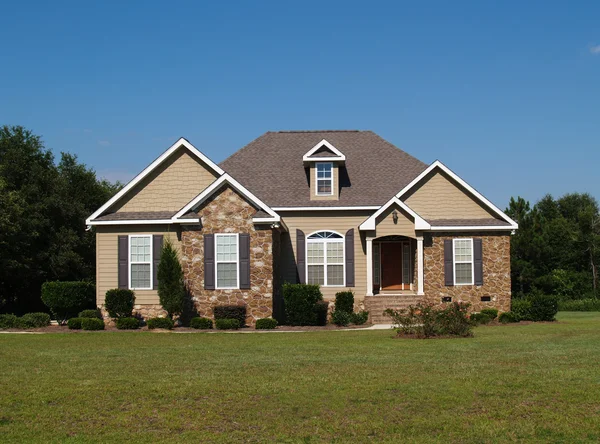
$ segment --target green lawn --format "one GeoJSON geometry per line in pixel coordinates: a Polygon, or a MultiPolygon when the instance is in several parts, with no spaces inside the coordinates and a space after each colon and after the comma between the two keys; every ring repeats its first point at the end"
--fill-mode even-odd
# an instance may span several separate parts
{"type": "Polygon", "coordinates": [[[578,442],[600,440],[600,313],[561,313],[557,324],[478,327],[473,339],[395,340],[390,331],[363,331],[253,334],[98,333],[26,335],[0,334],[0,441],[88,442],[163,441],[224,442],[473,442],[528,441],[578,442]]]}

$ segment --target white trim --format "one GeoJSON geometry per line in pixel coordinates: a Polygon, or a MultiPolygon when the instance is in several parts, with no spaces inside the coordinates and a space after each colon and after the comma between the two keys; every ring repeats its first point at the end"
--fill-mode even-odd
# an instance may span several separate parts
{"type": "Polygon", "coordinates": [[[314,172],[315,176],[315,196],[330,196],[334,195],[334,167],[332,162],[324,162],[318,161],[320,162],[315,162],[314,172]],[[329,165],[330,167],[330,178],[318,178],[318,164],[329,165]],[[319,193],[318,186],[319,180],[326,181],[324,180],[329,180],[330,184],[330,193],[319,193]]]}
{"type": "Polygon", "coordinates": [[[128,237],[127,268],[128,266],[128,288],[131,290],[153,290],[153,282],[154,278],[153,273],[153,248],[154,250],[153,241],[153,235],[137,234],[129,234],[128,237]],[[149,263],[145,262],[131,262],[131,237],[142,238],[150,238],[150,259],[149,263]],[[150,264],[150,285],[148,288],[142,287],[132,287],[131,278],[132,280],[131,264],[150,264]]]}
{"type": "Polygon", "coordinates": [[[239,233],[215,233],[214,251],[215,265],[215,289],[221,290],[232,289],[240,289],[240,268],[239,245],[239,233]],[[217,254],[218,238],[225,236],[232,236],[232,235],[236,237],[236,261],[218,261],[217,254]],[[237,276],[236,277],[236,286],[232,287],[218,287],[218,263],[235,263],[236,265],[237,276]]]}
{"type": "Polygon", "coordinates": [[[340,157],[320,158],[321,159],[331,160],[338,161],[345,161],[346,159],[345,155],[327,141],[324,138],[303,156],[303,161],[319,161],[319,158],[315,158],[311,157],[316,151],[324,146],[326,147],[335,154],[340,157]]]}
{"type": "Polygon", "coordinates": [[[321,229],[311,233],[305,237],[305,271],[306,281],[308,284],[308,269],[309,265],[308,260],[308,247],[309,243],[314,244],[319,243],[323,244],[323,264],[309,264],[312,265],[322,265],[324,274],[324,283],[321,287],[346,287],[346,259],[345,240],[345,236],[335,230],[321,229]],[[337,264],[335,263],[330,265],[342,265],[342,276],[343,284],[329,285],[327,271],[328,264],[327,259],[327,243],[342,243],[342,264],[337,264]],[[330,238],[308,239],[313,235],[322,232],[332,232],[342,237],[340,238],[330,238]]]}
{"type": "Polygon", "coordinates": [[[280,219],[279,215],[227,173],[224,173],[220,178],[215,181],[173,216],[172,220],[176,220],[181,218],[185,214],[194,208],[198,206],[208,198],[225,183],[227,183],[253,203],[269,214],[275,221],[279,221],[280,219]]]}
{"type": "Polygon", "coordinates": [[[279,222],[280,220],[276,218],[254,218],[251,220],[255,223],[272,223],[279,222]]]}
{"type": "Polygon", "coordinates": [[[395,197],[400,198],[416,185],[433,170],[437,168],[441,169],[443,171],[468,191],[482,203],[499,216],[511,225],[509,229],[518,229],[518,224],[472,187],[451,170],[438,160],[437,160],[399,192],[395,197]]]}
{"type": "Polygon", "coordinates": [[[418,280],[417,291],[417,295],[421,296],[424,295],[424,259],[423,236],[417,236],[417,270],[418,280]]]}
{"type": "MultiPolygon", "coordinates": [[[[158,220],[122,220],[100,221],[86,221],[87,225],[93,226],[98,225],[135,225],[164,224],[171,224],[177,222],[170,219],[162,219],[158,220]]],[[[187,221],[194,221],[194,219],[187,219],[187,221]]]]}
{"type": "Polygon", "coordinates": [[[367,283],[366,296],[373,296],[373,284],[374,286],[373,279],[373,237],[366,237],[366,250],[367,272],[367,283]]]}
{"type": "Polygon", "coordinates": [[[453,282],[454,286],[463,286],[474,285],[474,243],[472,238],[454,238],[452,244],[453,252],[452,250],[453,272],[453,282]],[[471,247],[471,261],[456,261],[455,254],[456,249],[455,245],[457,241],[470,241],[471,247]],[[471,263],[471,282],[467,283],[456,283],[456,263],[460,264],[471,263]]]}
{"type": "Polygon", "coordinates": [[[321,206],[317,207],[271,207],[275,211],[324,211],[328,210],[335,211],[361,210],[377,210],[381,206],[375,205],[373,206],[354,206],[338,207],[334,206],[330,207],[325,207],[321,206]]]}
{"type": "Polygon", "coordinates": [[[86,221],[86,225],[91,225],[91,221],[100,215],[120,199],[136,185],[171,155],[171,154],[182,146],[188,149],[191,153],[197,157],[216,173],[220,176],[225,172],[184,138],[181,138],[169,148],[140,173],[128,183],[115,195],[90,216],[86,221]]]}
{"type": "Polygon", "coordinates": [[[517,229],[512,226],[434,226],[429,230],[434,231],[511,231],[517,229]]]}
{"type": "Polygon", "coordinates": [[[414,218],[415,230],[429,230],[431,227],[429,223],[428,223],[409,207],[403,202],[396,197],[394,197],[387,202],[387,203],[383,205],[372,215],[362,223],[359,227],[360,231],[372,230],[376,230],[376,218],[384,212],[388,208],[392,205],[395,204],[405,211],[414,218]]]}

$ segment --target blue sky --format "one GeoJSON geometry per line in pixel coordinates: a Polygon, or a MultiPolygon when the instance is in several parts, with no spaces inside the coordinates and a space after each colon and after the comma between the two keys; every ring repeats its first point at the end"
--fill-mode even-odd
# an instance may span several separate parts
{"type": "Polygon", "coordinates": [[[589,192],[600,199],[600,2],[468,1],[446,2],[186,2],[22,2],[6,2],[2,7],[0,87],[0,124],[20,124],[41,135],[49,149],[72,152],[106,178],[128,180],[182,135],[215,161],[220,161],[265,131],[287,129],[370,129],[428,164],[438,158],[503,209],[511,196],[521,195],[534,202],[546,193],[589,192]]]}

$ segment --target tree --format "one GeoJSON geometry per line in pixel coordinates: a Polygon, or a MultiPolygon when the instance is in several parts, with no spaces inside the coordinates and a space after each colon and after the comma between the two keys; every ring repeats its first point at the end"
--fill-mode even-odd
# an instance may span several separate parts
{"type": "Polygon", "coordinates": [[[167,238],[162,249],[161,257],[158,268],[158,293],[160,302],[163,308],[167,313],[169,318],[172,319],[174,315],[179,315],[183,312],[186,293],[182,268],[178,258],[177,250],[167,238]]]}

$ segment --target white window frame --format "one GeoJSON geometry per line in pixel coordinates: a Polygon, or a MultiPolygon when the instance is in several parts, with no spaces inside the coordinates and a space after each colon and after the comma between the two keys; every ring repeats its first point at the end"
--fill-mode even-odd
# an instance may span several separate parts
{"type": "Polygon", "coordinates": [[[147,235],[133,234],[128,236],[128,254],[127,258],[128,266],[128,288],[131,290],[151,290],[154,288],[153,263],[153,235],[147,235]],[[138,261],[134,262],[131,261],[131,238],[150,238],[150,263],[149,261],[150,269],[150,285],[148,288],[144,287],[133,287],[131,282],[132,276],[131,266],[135,264],[149,264],[145,261],[141,262],[138,261]]]}
{"type": "Polygon", "coordinates": [[[323,243],[323,263],[315,264],[316,263],[309,264],[313,266],[321,264],[324,268],[324,283],[321,287],[346,287],[346,275],[345,271],[346,263],[345,236],[333,230],[323,229],[325,230],[319,230],[309,234],[306,238],[305,255],[305,271],[306,281],[308,284],[308,269],[309,265],[308,260],[308,244],[323,243]],[[332,265],[342,265],[342,274],[343,280],[342,284],[336,285],[328,285],[327,265],[327,243],[342,243],[342,264],[329,264],[332,265]],[[332,238],[328,239],[322,238],[314,239],[310,239],[311,236],[322,232],[330,232],[341,236],[341,238],[332,238]]]}
{"type": "Polygon", "coordinates": [[[315,162],[315,192],[317,196],[330,196],[334,195],[334,176],[335,172],[334,169],[333,162],[315,162]],[[329,165],[331,169],[331,176],[329,179],[325,178],[318,178],[318,165],[329,165]],[[319,189],[318,186],[319,180],[330,180],[330,193],[319,193],[319,189]]]}
{"type": "Polygon", "coordinates": [[[215,236],[214,252],[215,266],[215,289],[239,289],[240,283],[240,270],[239,237],[239,233],[216,233],[215,236]],[[236,236],[236,247],[237,249],[236,253],[237,261],[219,261],[217,255],[218,237],[231,236],[236,236]],[[236,286],[230,287],[222,287],[218,285],[218,263],[234,263],[237,265],[236,282],[236,286]]]}
{"type": "Polygon", "coordinates": [[[453,275],[454,285],[457,286],[470,285],[474,285],[474,244],[472,238],[454,238],[453,241],[453,249],[452,253],[453,259],[453,275]],[[471,245],[471,261],[457,261],[455,253],[456,251],[456,245],[457,241],[469,241],[471,245]],[[456,283],[456,266],[457,262],[458,264],[471,263],[471,283],[456,283]]]}

